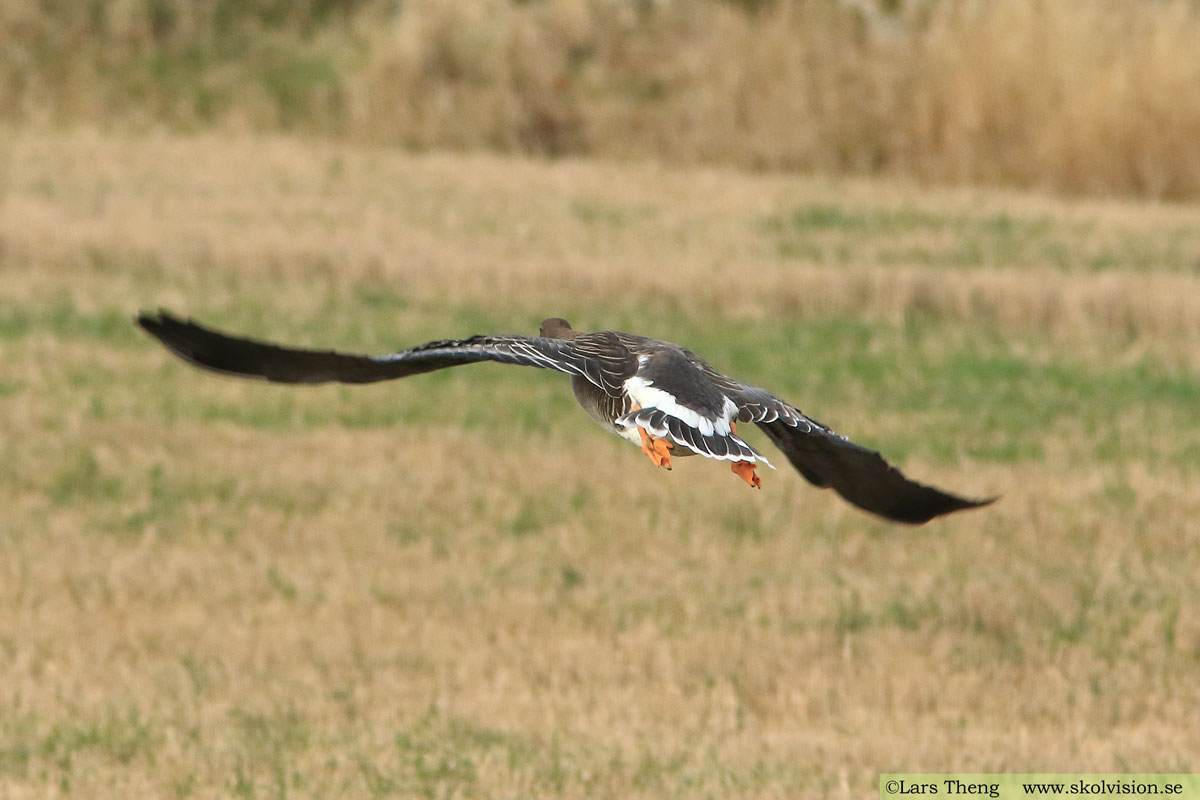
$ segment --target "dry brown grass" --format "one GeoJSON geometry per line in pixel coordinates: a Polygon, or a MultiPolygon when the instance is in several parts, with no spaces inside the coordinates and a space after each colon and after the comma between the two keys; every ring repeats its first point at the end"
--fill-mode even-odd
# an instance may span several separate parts
{"type": "Polygon", "coordinates": [[[0,796],[217,797],[845,797],[869,795],[881,770],[1189,770],[1195,749],[1199,644],[1195,389],[1200,244],[1194,207],[1063,201],[979,192],[922,193],[905,186],[574,162],[412,155],[279,140],[8,132],[0,224],[0,402],[0,796]],[[750,493],[724,470],[684,461],[672,474],[651,470],[633,448],[590,428],[554,375],[486,366],[391,386],[300,390],[223,380],[182,368],[132,330],[130,313],[159,304],[288,340],[376,349],[493,326],[528,330],[546,313],[688,339],[706,352],[762,354],[760,366],[720,365],[789,390],[811,412],[906,456],[906,471],[962,491],[1003,493],[1000,505],[912,532],[878,524],[781,469],[750,493]],[[871,335],[839,363],[839,328],[809,352],[770,344],[840,320],[871,335]],[[1053,368],[1050,373],[972,374],[994,405],[951,369],[955,359],[1053,368]],[[853,370],[878,352],[901,359],[913,380],[853,370]],[[1041,449],[972,456],[969,446],[1011,436],[1041,449]],[[1025,395],[1048,401],[1014,424],[998,406],[1025,395]],[[921,404],[946,375],[952,375],[950,400],[921,404]],[[1119,393],[1106,398],[1088,390],[1093,378],[1119,393]],[[976,242],[964,254],[945,240],[976,242]]]}
{"type": "Polygon", "coordinates": [[[15,120],[86,122],[123,127],[216,125],[227,130],[290,130],[426,149],[483,149],[556,155],[571,154],[810,171],[901,176],[929,182],[1015,185],[1073,193],[1180,198],[1200,196],[1200,54],[1200,17],[1194,0],[908,2],[627,3],[593,0],[522,3],[498,0],[392,2],[275,3],[273,14],[250,5],[147,2],[42,5],[12,4],[0,13],[0,113],[15,120]]]}
{"type": "Polygon", "coordinates": [[[203,292],[211,304],[236,303],[240,286],[220,278],[221,270],[282,283],[290,305],[315,309],[328,302],[306,282],[316,277],[325,289],[346,293],[359,282],[374,281],[419,304],[452,297],[457,305],[535,302],[534,315],[595,305],[627,311],[630,285],[640,287],[635,307],[658,296],[703,312],[751,320],[781,315],[807,317],[843,314],[896,324],[915,314],[984,321],[1008,330],[1035,331],[1073,347],[1109,348],[1115,339],[1194,363],[1200,341],[1200,235],[1192,206],[1104,202],[1066,203],[1045,197],[964,191],[929,192],[903,185],[762,176],[751,179],[720,171],[681,172],[650,166],[616,169],[610,165],[562,160],[552,165],[483,156],[406,157],[394,153],[280,140],[157,137],[126,139],[80,131],[66,136],[9,134],[13,184],[0,225],[10,261],[47,265],[9,290],[27,296],[66,291],[81,309],[93,308],[97,282],[122,281],[134,287],[168,263],[196,265],[171,283],[163,302],[188,304],[187,291],[203,292]],[[833,219],[809,223],[809,214],[828,210],[830,196],[838,200],[833,219]],[[117,264],[140,265],[140,272],[128,273],[117,264]]]}

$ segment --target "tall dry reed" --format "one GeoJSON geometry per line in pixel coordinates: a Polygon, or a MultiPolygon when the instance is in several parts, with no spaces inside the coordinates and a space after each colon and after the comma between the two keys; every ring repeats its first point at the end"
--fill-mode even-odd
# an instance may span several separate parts
{"type": "Polygon", "coordinates": [[[1200,6],[1193,0],[936,0],[889,3],[843,0],[753,2],[625,2],[621,0],[464,0],[325,0],[321,2],[232,3],[225,0],[97,0],[74,4],[4,4],[0,17],[0,115],[13,121],[278,129],[420,148],[485,148],[511,152],[644,158],[756,168],[894,175],[941,183],[1004,184],[1066,192],[1176,198],[1200,196],[1200,6]]]}

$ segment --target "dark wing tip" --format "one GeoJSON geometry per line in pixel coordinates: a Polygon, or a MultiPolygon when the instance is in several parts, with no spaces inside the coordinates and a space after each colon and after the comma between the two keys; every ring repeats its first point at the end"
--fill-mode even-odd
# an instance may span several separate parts
{"type": "Polygon", "coordinates": [[[164,308],[159,308],[156,312],[142,311],[135,316],[135,323],[149,334],[161,340],[165,336],[170,336],[172,330],[201,327],[189,319],[184,319],[164,308]]]}
{"type": "Polygon", "coordinates": [[[973,499],[964,498],[912,480],[874,451],[856,444],[822,427],[814,425],[807,428],[794,427],[781,420],[757,424],[806,479],[818,487],[829,487],[855,506],[888,520],[910,524],[922,524],[942,515],[989,505],[999,498],[973,499]]]}
{"type": "Polygon", "coordinates": [[[205,330],[190,320],[185,320],[164,309],[160,309],[156,312],[140,311],[135,319],[136,324],[147,333],[174,352],[190,360],[186,351],[181,348],[183,342],[187,337],[187,330],[205,330]]]}
{"type": "Polygon", "coordinates": [[[195,325],[189,320],[181,319],[165,309],[160,308],[157,312],[142,311],[137,314],[135,322],[140,328],[173,351],[186,357],[186,353],[180,351],[177,345],[180,340],[182,332],[195,325]]]}
{"type": "Polygon", "coordinates": [[[890,520],[914,525],[923,524],[941,516],[955,512],[987,506],[997,501],[999,496],[982,499],[965,498],[945,492],[929,486],[909,481],[910,486],[907,491],[898,493],[894,504],[867,509],[890,520]]]}
{"type": "Polygon", "coordinates": [[[183,319],[164,309],[160,309],[156,312],[140,312],[136,318],[136,324],[179,357],[195,365],[219,372],[248,377],[267,377],[267,371],[263,362],[262,351],[270,346],[265,344],[228,336],[205,327],[189,319],[183,319]]]}
{"type": "Polygon", "coordinates": [[[148,333],[158,338],[166,322],[171,321],[179,321],[170,312],[164,309],[160,309],[156,312],[141,311],[137,314],[134,321],[140,327],[148,333]]]}

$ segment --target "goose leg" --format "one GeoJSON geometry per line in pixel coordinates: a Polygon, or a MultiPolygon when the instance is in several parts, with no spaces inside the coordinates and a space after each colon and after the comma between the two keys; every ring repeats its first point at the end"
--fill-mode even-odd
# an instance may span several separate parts
{"type": "Polygon", "coordinates": [[[748,485],[754,488],[760,488],[761,484],[761,480],[755,471],[756,467],[754,462],[746,461],[736,461],[731,464],[731,470],[739,477],[746,481],[748,485]]]}
{"type": "MultiPolygon", "coordinates": [[[[741,461],[731,463],[731,470],[737,475],[745,481],[753,488],[761,488],[761,480],[755,471],[756,468],[754,462],[741,461]]],[[[730,429],[736,436],[737,432],[736,422],[730,420],[730,429]]]]}
{"type": "Polygon", "coordinates": [[[671,442],[650,436],[643,428],[637,427],[640,435],[642,450],[656,466],[670,470],[672,470],[670,454],[670,450],[673,446],[671,442]]]}

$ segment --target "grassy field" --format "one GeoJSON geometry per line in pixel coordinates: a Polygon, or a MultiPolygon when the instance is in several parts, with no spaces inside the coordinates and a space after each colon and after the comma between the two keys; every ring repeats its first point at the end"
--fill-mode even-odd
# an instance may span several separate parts
{"type": "Polygon", "coordinates": [[[407,154],[268,138],[28,132],[0,130],[0,796],[8,797],[427,797],[793,798],[871,796],[879,771],[1195,771],[1200,735],[1200,226],[1197,206],[1061,201],[1031,195],[585,162],[407,154]],[[584,418],[560,375],[486,364],[379,386],[292,388],[222,379],[180,365],[131,325],[134,312],[160,305],[233,329],[299,344],[382,351],[426,340],[487,331],[532,332],[545,315],[564,315],[581,328],[620,327],[685,343],[731,373],[774,389],[817,418],[889,455],[911,475],[969,495],[1003,494],[997,505],[911,530],[874,521],[781,467],[752,492],[721,466],[688,459],[668,474],[584,418]]]}

